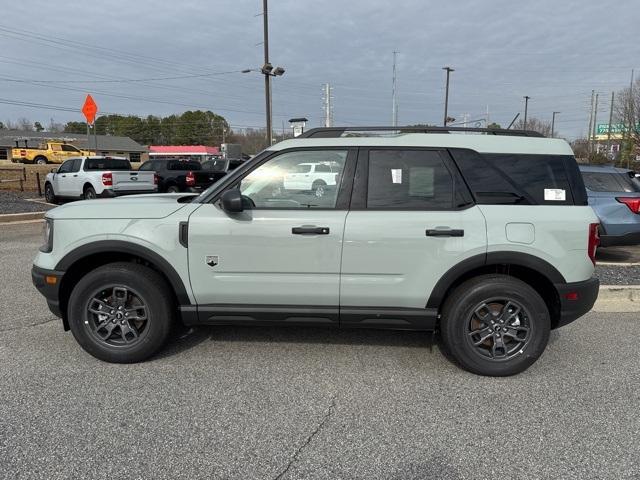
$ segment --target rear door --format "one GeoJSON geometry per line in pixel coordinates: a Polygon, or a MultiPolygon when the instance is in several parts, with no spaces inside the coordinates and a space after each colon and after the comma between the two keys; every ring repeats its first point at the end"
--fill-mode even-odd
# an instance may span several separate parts
{"type": "Polygon", "coordinates": [[[430,327],[435,313],[426,311],[427,301],[438,280],[450,269],[467,258],[485,253],[487,246],[486,224],[482,213],[473,203],[470,195],[446,150],[397,148],[360,149],[351,207],[346,221],[340,287],[340,306],[341,324],[348,326],[390,326],[413,328],[430,327]]]}

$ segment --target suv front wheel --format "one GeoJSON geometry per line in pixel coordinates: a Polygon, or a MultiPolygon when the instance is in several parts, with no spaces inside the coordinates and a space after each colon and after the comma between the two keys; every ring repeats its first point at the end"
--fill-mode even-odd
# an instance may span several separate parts
{"type": "Polygon", "coordinates": [[[550,330],[550,317],[548,309],[543,299],[531,286],[516,278],[504,275],[484,275],[465,282],[456,288],[448,297],[442,309],[441,329],[442,341],[445,348],[463,368],[476,374],[492,376],[510,376],[524,371],[540,357],[548,341],[550,330]]]}
{"type": "Polygon", "coordinates": [[[151,356],[164,345],[171,327],[173,307],[169,299],[173,297],[163,278],[156,272],[142,265],[122,262],[105,265],[94,270],[81,279],[71,293],[68,309],[69,324],[74,337],[85,350],[96,358],[112,363],[130,363],[142,361],[151,356]]]}

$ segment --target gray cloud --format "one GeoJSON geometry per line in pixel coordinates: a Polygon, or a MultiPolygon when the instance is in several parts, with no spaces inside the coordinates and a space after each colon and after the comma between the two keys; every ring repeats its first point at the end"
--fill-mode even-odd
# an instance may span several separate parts
{"type": "MultiPolygon", "coordinates": [[[[638,67],[639,48],[631,36],[640,18],[640,5],[634,0],[607,1],[539,0],[535,2],[458,0],[453,1],[411,0],[393,2],[272,0],[270,6],[271,62],[286,67],[286,76],[274,80],[274,126],[293,116],[306,116],[317,126],[321,118],[321,83],[330,82],[334,87],[336,124],[389,124],[391,116],[391,52],[398,49],[399,123],[441,122],[445,65],[453,65],[450,112],[457,117],[483,118],[488,105],[492,120],[505,124],[522,108],[522,95],[531,95],[530,115],[548,119],[554,109],[563,112],[558,118],[558,131],[573,138],[586,130],[591,88],[601,92],[601,120],[605,119],[609,92],[627,86],[631,68],[638,67]]],[[[262,60],[262,21],[260,0],[242,2],[227,0],[166,2],[105,0],[99,3],[60,1],[7,2],[0,25],[0,77],[36,81],[163,77],[228,71],[259,67],[262,60]],[[43,37],[38,39],[4,32],[4,27],[43,37]],[[71,47],[53,37],[83,44],[86,48],[71,47]]],[[[198,78],[130,83],[76,83],[39,85],[0,81],[0,98],[79,108],[85,92],[94,92],[102,111],[140,114],[169,114],[191,108],[208,108],[225,116],[235,126],[263,126],[263,81],[259,74],[233,74],[198,78]]],[[[0,120],[25,117],[42,122],[80,120],[80,114],[0,104],[0,120]]]]}

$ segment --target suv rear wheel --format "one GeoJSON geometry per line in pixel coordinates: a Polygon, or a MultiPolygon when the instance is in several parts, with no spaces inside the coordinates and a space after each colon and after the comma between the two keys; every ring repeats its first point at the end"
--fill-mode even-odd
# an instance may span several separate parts
{"type": "Polygon", "coordinates": [[[484,275],[465,282],[456,288],[447,298],[442,311],[441,330],[442,340],[445,348],[463,368],[476,374],[492,376],[510,376],[524,371],[540,357],[548,341],[550,330],[550,316],[545,302],[535,290],[521,280],[504,275],[484,275]]]}
{"type": "Polygon", "coordinates": [[[130,363],[142,361],[149,357],[164,345],[169,333],[172,320],[171,292],[161,276],[149,268],[136,264],[123,262],[110,264],[95,269],[80,280],[71,293],[68,310],[70,328],[77,341],[88,353],[101,360],[116,363],[130,363]]]}

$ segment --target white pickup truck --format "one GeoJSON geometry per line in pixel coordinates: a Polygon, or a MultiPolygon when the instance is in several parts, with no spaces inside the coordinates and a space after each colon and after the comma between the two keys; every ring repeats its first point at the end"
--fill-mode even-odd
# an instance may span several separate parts
{"type": "Polygon", "coordinates": [[[111,197],[130,194],[150,193],[157,192],[157,177],[154,171],[137,172],[132,170],[130,162],[126,158],[118,157],[91,156],[67,159],[59,168],[55,168],[46,176],[45,185],[45,197],[48,203],[55,203],[63,199],[93,199],[99,197],[111,197]]]}

